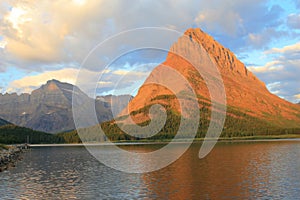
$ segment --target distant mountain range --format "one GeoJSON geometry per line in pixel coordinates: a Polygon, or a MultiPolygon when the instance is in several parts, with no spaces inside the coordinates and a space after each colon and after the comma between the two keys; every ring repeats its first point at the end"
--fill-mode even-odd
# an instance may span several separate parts
{"type": "Polygon", "coordinates": [[[62,132],[75,129],[72,111],[72,93],[74,88],[77,96],[78,94],[83,105],[88,102],[95,101],[95,107],[99,123],[112,119],[111,105],[112,99],[118,99],[119,101],[113,100],[116,112],[122,110],[127,104],[125,103],[133,97],[128,95],[120,96],[121,97],[111,96],[97,97],[96,100],[89,97],[78,88],[72,84],[60,82],[56,80],[49,80],[46,84],[35,90],[30,94],[25,94],[17,95],[17,93],[0,95],[0,117],[17,125],[41,131],[52,133],[62,132]]]}

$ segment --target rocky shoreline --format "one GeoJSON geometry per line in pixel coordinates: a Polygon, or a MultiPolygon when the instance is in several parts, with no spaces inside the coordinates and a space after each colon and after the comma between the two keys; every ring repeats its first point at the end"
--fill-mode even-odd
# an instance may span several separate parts
{"type": "Polygon", "coordinates": [[[5,148],[0,149],[0,172],[4,171],[12,167],[15,167],[15,163],[19,160],[21,159],[21,153],[22,153],[27,149],[27,145],[9,145],[6,150],[5,148]]]}

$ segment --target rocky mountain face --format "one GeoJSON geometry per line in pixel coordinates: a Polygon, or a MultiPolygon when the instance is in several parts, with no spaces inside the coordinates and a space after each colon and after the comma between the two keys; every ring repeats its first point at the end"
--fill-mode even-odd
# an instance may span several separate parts
{"type": "MultiPolygon", "coordinates": [[[[30,94],[25,94],[17,95],[17,93],[0,95],[0,117],[17,125],[30,128],[41,131],[53,133],[71,130],[75,128],[72,111],[72,96],[73,88],[75,87],[75,94],[79,95],[81,102],[76,102],[83,106],[87,103],[95,100],[89,97],[78,88],[70,84],[60,82],[56,80],[49,80],[46,84],[35,90],[30,94]]],[[[95,107],[99,123],[105,121],[112,119],[111,105],[108,97],[104,97],[105,101],[99,97],[95,103],[95,107]]]]}
{"type": "Polygon", "coordinates": [[[242,62],[228,49],[224,47],[210,36],[200,29],[196,29],[188,29],[183,36],[178,39],[171,48],[165,62],[155,68],[139,90],[138,93],[129,104],[127,109],[122,112],[123,117],[130,114],[136,123],[142,123],[149,120],[147,108],[151,105],[156,104],[163,104],[175,111],[180,112],[178,101],[174,97],[174,92],[168,89],[167,85],[176,85],[178,90],[186,83],[182,84],[180,80],[166,70],[166,66],[171,69],[176,71],[183,79],[187,80],[197,95],[200,107],[207,104],[207,109],[210,110],[210,93],[207,87],[206,81],[202,76],[209,77],[207,81],[223,81],[225,87],[227,106],[227,116],[240,121],[244,118],[259,119],[278,127],[287,127],[291,128],[300,126],[300,108],[296,105],[284,100],[269,92],[264,83],[248,70],[242,62]],[[211,68],[211,62],[216,66],[221,75],[222,80],[218,80],[211,68]],[[193,67],[196,65],[202,65],[201,74],[193,67]],[[152,83],[158,82],[162,82],[163,79],[166,84],[165,86],[152,83]]]}

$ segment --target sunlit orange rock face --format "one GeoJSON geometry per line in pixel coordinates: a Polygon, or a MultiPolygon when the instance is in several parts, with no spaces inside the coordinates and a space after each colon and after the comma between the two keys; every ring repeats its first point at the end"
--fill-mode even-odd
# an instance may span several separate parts
{"type": "MultiPolygon", "coordinates": [[[[269,92],[264,83],[257,78],[254,74],[247,70],[244,64],[236,58],[236,56],[228,49],[224,47],[210,36],[200,29],[189,29],[172,46],[165,62],[155,68],[139,90],[138,93],[129,104],[127,109],[120,114],[124,115],[143,108],[148,105],[157,104],[170,105],[175,111],[180,111],[179,104],[175,97],[171,99],[155,98],[164,95],[175,95],[168,86],[176,86],[177,90],[184,89],[186,84],[174,77],[173,71],[177,72],[186,80],[187,80],[195,92],[202,101],[210,102],[210,92],[207,87],[207,82],[202,76],[206,76],[213,81],[216,77],[212,69],[212,63],[217,68],[221,76],[221,80],[216,80],[218,83],[213,86],[216,87],[223,81],[225,89],[227,105],[236,108],[249,115],[270,121],[280,125],[287,126],[291,124],[299,124],[300,120],[300,110],[299,106],[286,101],[269,92]],[[165,87],[154,83],[160,81],[163,80],[165,87]],[[195,65],[201,65],[200,72],[195,69],[195,65]]],[[[149,118],[144,112],[133,116],[135,122],[143,122],[149,118]]]]}

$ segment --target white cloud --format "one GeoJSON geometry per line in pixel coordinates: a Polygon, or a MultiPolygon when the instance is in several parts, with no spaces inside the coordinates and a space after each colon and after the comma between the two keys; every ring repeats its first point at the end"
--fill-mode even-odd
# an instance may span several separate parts
{"type": "Polygon", "coordinates": [[[23,68],[31,67],[32,63],[61,63],[76,62],[80,63],[83,59],[94,46],[110,36],[119,32],[133,28],[154,26],[159,27],[171,27],[183,31],[191,26],[193,22],[193,14],[196,10],[192,2],[185,2],[165,0],[156,2],[147,0],[143,1],[135,0],[131,1],[130,6],[126,1],[114,0],[109,1],[101,0],[58,0],[54,2],[50,0],[41,1],[37,0],[27,1],[18,0],[10,2],[11,9],[7,9],[0,17],[0,35],[2,35],[7,43],[6,48],[7,57],[12,56],[14,60],[18,60],[20,65],[27,65],[23,68]]]}
{"type": "Polygon", "coordinates": [[[7,43],[7,42],[3,40],[4,41],[0,41],[0,48],[4,49],[6,47],[7,43]]]}
{"type": "MultiPolygon", "coordinates": [[[[91,95],[90,87],[91,89],[97,82],[107,86],[114,83],[110,81],[103,82],[105,81],[99,82],[98,81],[99,76],[102,72],[98,72],[90,71],[83,69],[81,70],[73,68],[67,68],[63,69],[43,72],[36,75],[28,76],[22,78],[17,80],[12,81],[8,86],[5,92],[10,93],[14,92],[21,93],[31,93],[33,90],[38,88],[49,80],[55,79],[60,81],[69,83],[74,85],[78,85],[77,79],[78,73],[81,73],[82,79],[86,81],[80,84],[82,90],[91,95]]],[[[104,70],[103,74],[108,74],[112,72],[108,70],[104,70]]]]}
{"type": "Polygon", "coordinates": [[[73,3],[75,3],[75,5],[82,6],[87,3],[87,0],[73,0],[73,3]]]}
{"type": "Polygon", "coordinates": [[[295,13],[291,14],[288,16],[287,23],[290,27],[296,29],[300,29],[300,14],[293,14],[295,13]]]}
{"type": "Polygon", "coordinates": [[[119,75],[125,75],[129,73],[129,71],[123,70],[117,70],[113,72],[114,74],[119,75]]]}
{"type": "Polygon", "coordinates": [[[245,36],[250,33],[257,34],[264,30],[267,27],[276,27],[275,24],[277,23],[280,13],[283,10],[278,5],[269,7],[266,0],[225,0],[221,1],[217,0],[211,0],[209,1],[200,1],[198,14],[195,19],[195,22],[211,32],[216,32],[219,36],[222,32],[232,37],[238,37],[245,36]]]}
{"type": "Polygon", "coordinates": [[[101,1],[89,1],[89,4],[80,6],[80,7],[71,1],[64,0],[60,0],[54,3],[51,1],[45,1],[41,2],[37,0],[31,1],[15,1],[11,3],[12,9],[8,10],[1,21],[1,26],[0,33],[4,38],[7,43],[6,47],[7,53],[15,56],[15,59],[34,61],[50,62],[55,61],[61,61],[68,58],[69,55],[67,51],[73,47],[64,45],[68,42],[68,37],[76,37],[77,32],[84,21],[88,21],[90,16],[101,3],[101,1]]]}
{"type": "Polygon", "coordinates": [[[279,38],[288,36],[289,33],[286,31],[281,30],[277,30],[277,28],[273,27],[271,28],[266,28],[260,32],[258,33],[252,33],[252,32],[248,34],[247,41],[248,45],[250,45],[255,48],[259,49],[263,49],[264,48],[275,38],[279,38]]]}
{"type": "Polygon", "coordinates": [[[278,54],[276,53],[285,54],[297,52],[300,52],[300,43],[298,43],[294,44],[285,46],[282,48],[273,48],[264,52],[266,54],[278,54]]]}
{"type": "Polygon", "coordinates": [[[28,9],[25,7],[13,7],[9,13],[4,17],[4,21],[11,24],[12,28],[16,30],[17,32],[17,37],[18,35],[21,39],[23,36],[23,31],[21,27],[23,25],[27,22],[33,21],[31,17],[26,17],[27,14],[28,16],[29,9],[28,9]]]}
{"type": "Polygon", "coordinates": [[[114,74],[124,76],[128,75],[132,76],[141,77],[145,77],[150,73],[148,72],[133,71],[125,70],[117,70],[112,73],[114,74]]]}
{"type": "MultiPolygon", "coordinates": [[[[132,0],[130,4],[136,6],[129,6],[127,2],[120,0],[113,0],[109,1],[101,0],[58,0],[54,2],[50,0],[39,1],[35,0],[28,1],[17,0],[9,2],[8,8],[11,6],[11,9],[5,9],[0,5],[0,9],[4,11],[0,17],[0,35],[2,35],[7,43],[5,47],[6,53],[3,58],[13,60],[18,66],[35,71],[34,64],[81,62],[91,49],[97,44],[112,35],[131,28],[156,26],[157,27],[167,27],[181,31],[184,31],[196,24],[209,31],[213,31],[220,35],[224,36],[229,35],[238,38],[245,36],[249,33],[253,34],[257,34],[263,30],[267,25],[271,24],[279,18],[276,13],[280,14],[279,9],[268,8],[266,4],[267,0],[228,0],[220,1],[216,0],[208,1],[195,0],[181,1],[174,1],[168,0],[156,1],[144,0],[146,1],[132,0]]],[[[245,45],[240,41],[238,45],[245,45]]]]}
{"type": "Polygon", "coordinates": [[[195,19],[195,23],[205,26],[208,30],[212,31],[217,32],[221,31],[232,36],[236,35],[238,31],[238,29],[243,29],[243,20],[237,10],[229,9],[225,6],[219,6],[212,9],[203,9],[195,19]]]}
{"type": "Polygon", "coordinates": [[[110,72],[102,74],[100,84],[98,84],[98,86],[97,90],[99,93],[106,94],[112,93],[117,94],[133,94],[137,87],[139,87],[145,80],[149,75],[151,73],[152,69],[158,65],[158,63],[149,63],[133,64],[131,67],[127,62],[124,66],[120,66],[118,67],[114,66],[112,67],[116,70],[107,70],[110,72]]]}
{"type": "Polygon", "coordinates": [[[273,61],[266,63],[266,65],[262,66],[248,66],[247,68],[251,71],[255,73],[271,73],[276,71],[280,71],[284,69],[284,67],[281,61],[273,61]]]}
{"type": "Polygon", "coordinates": [[[43,72],[36,75],[27,76],[17,80],[12,81],[8,86],[5,92],[10,93],[14,92],[21,93],[28,93],[44,84],[49,80],[55,79],[64,82],[79,86],[85,93],[92,97],[96,95],[94,90],[96,85],[96,92],[102,93],[106,93],[113,90],[117,90],[121,92],[126,90],[123,88],[136,88],[136,84],[140,85],[147,77],[152,70],[143,71],[146,69],[153,68],[157,65],[153,63],[148,64],[144,63],[141,64],[136,64],[130,67],[126,63],[126,68],[131,68],[131,70],[125,69],[121,69],[125,67],[123,66],[116,67],[115,65],[116,70],[111,69],[107,69],[100,71],[91,71],[84,69],[67,68],[58,70],[48,71],[43,72]],[[80,79],[77,79],[79,74],[80,72],[80,79]]]}
{"type": "Polygon", "coordinates": [[[98,84],[103,87],[103,86],[108,87],[110,87],[114,85],[114,83],[110,81],[99,81],[98,84]]]}
{"type": "Polygon", "coordinates": [[[294,95],[294,96],[300,103],[300,94],[296,94],[298,95],[294,95]]]}
{"type": "Polygon", "coordinates": [[[75,84],[78,71],[77,69],[71,68],[67,68],[65,69],[54,71],[47,71],[43,73],[37,75],[29,76],[14,81],[10,83],[6,91],[6,92],[11,93],[11,92],[24,93],[30,93],[32,90],[37,88],[46,83],[47,80],[55,79],[60,81],[63,82],[67,82],[73,84],[75,84]]]}
{"type": "Polygon", "coordinates": [[[258,77],[266,83],[270,91],[290,101],[294,102],[298,102],[298,96],[294,95],[300,93],[300,87],[299,89],[300,81],[300,76],[299,78],[300,70],[300,54],[299,43],[289,45],[279,48],[273,48],[264,52],[267,55],[272,56],[272,61],[267,62],[264,66],[252,66],[248,67],[251,71],[255,73],[258,77]]]}
{"type": "Polygon", "coordinates": [[[274,94],[278,94],[276,95],[280,94],[280,90],[282,86],[281,82],[275,82],[267,84],[267,88],[274,94]]]}

